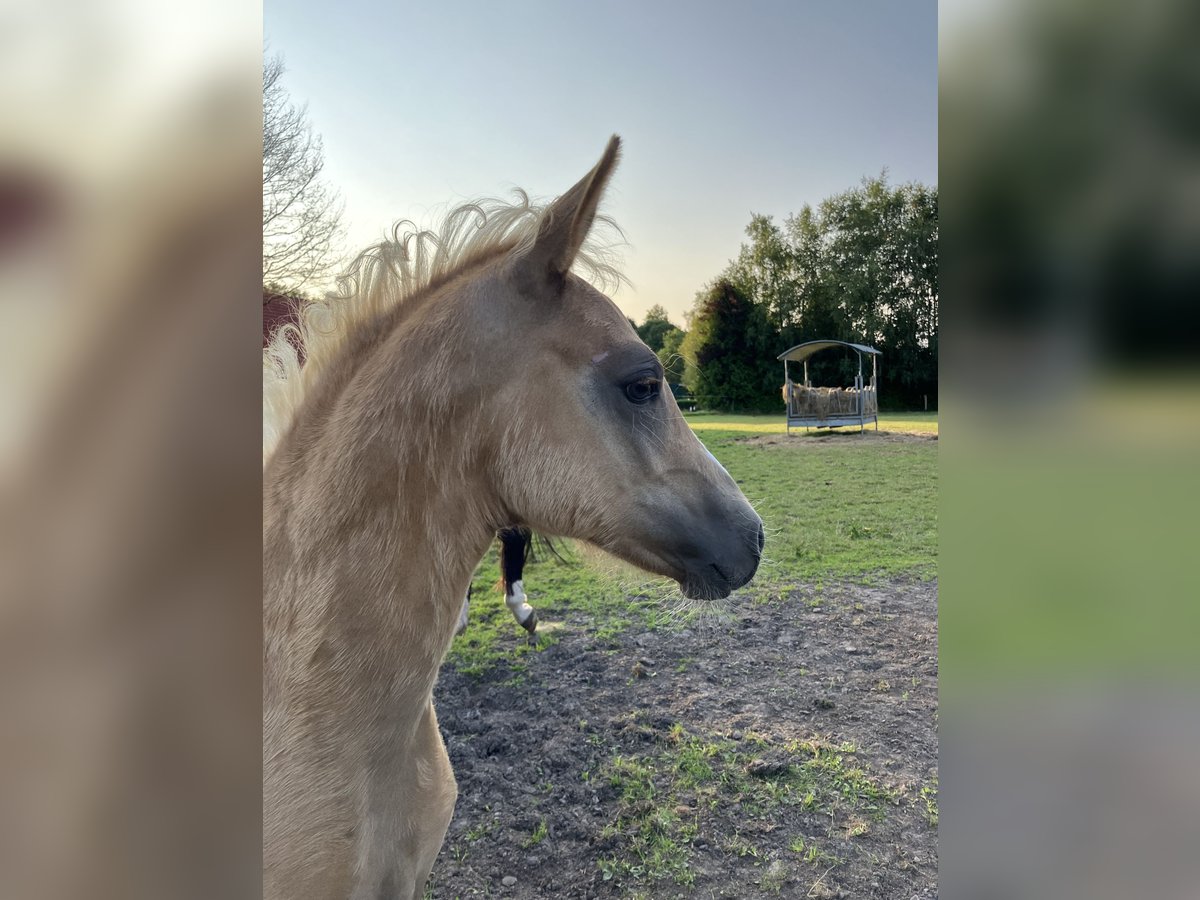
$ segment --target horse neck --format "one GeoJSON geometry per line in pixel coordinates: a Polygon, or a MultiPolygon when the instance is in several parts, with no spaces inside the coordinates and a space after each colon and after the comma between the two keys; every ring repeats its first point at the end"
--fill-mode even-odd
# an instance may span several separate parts
{"type": "Polygon", "coordinates": [[[296,617],[363,632],[395,663],[396,639],[416,658],[440,659],[449,643],[472,572],[494,535],[498,517],[477,439],[485,417],[479,391],[465,390],[449,370],[451,354],[432,352],[417,339],[394,335],[370,346],[368,359],[329,374],[319,395],[301,409],[294,428],[278,448],[266,472],[264,537],[271,556],[265,576],[269,604],[277,604],[276,619],[293,629],[296,617]]]}

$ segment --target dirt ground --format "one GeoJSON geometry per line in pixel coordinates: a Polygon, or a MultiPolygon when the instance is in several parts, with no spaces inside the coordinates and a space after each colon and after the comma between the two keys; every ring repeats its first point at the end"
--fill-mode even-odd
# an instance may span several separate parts
{"type": "Polygon", "coordinates": [[[487,896],[526,898],[686,897],[937,898],[937,583],[800,585],[766,604],[742,603],[728,625],[626,631],[609,640],[595,640],[582,617],[557,623],[559,642],[530,657],[526,672],[496,671],[480,679],[444,667],[435,694],[440,723],[459,784],[458,808],[431,880],[432,898],[487,896]]]}

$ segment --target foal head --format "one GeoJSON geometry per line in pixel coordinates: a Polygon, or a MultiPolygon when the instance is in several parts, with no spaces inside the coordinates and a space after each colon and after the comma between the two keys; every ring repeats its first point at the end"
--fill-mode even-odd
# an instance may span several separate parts
{"type": "Polygon", "coordinates": [[[614,136],[597,166],[544,212],[534,239],[525,241],[492,268],[462,314],[473,320],[480,338],[478,357],[486,369],[493,407],[507,411],[503,427],[483,440],[499,507],[509,519],[544,532],[585,540],[639,567],[676,580],[689,598],[721,598],[750,580],[757,568],[763,544],[762,523],[730,476],[697,439],[681,415],[656,356],[640,339],[612,300],[569,271],[595,219],[599,201],[617,163],[620,141],[614,136]]]}

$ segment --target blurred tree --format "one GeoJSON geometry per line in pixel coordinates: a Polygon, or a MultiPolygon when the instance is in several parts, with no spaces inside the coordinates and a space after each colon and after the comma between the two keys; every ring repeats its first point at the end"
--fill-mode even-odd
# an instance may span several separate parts
{"type": "Polygon", "coordinates": [[[642,325],[636,327],[639,337],[656,353],[662,349],[664,335],[675,327],[669,320],[666,310],[660,305],[656,304],[649,309],[642,325]]]}
{"type": "Polygon", "coordinates": [[[305,108],[294,105],[282,84],[283,60],[277,56],[264,61],[263,73],[263,283],[294,290],[326,280],[337,260],[337,244],[341,236],[342,205],[338,197],[322,180],[324,161],[321,139],[313,134],[305,108]]]}
{"type": "Polygon", "coordinates": [[[684,331],[673,326],[663,336],[662,345],[657,354],[666,374],[666,379],[668,383],[678,384],[683,382],[685,365],[683,357],[680,352],[681,345],[686,335],[684,331]]]}

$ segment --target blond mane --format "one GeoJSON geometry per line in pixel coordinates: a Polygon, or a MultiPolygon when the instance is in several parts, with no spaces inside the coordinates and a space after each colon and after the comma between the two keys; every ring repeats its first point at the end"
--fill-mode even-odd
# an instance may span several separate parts
{"type": "MultiPolygon", "coordinates": [[[[532,245],[546,208],[532,204],[524,191],[516,190],[514,202],[488,198],[451,208],[436,228],[422,229],[408,219],[397,222],[391,230],[390,237],[360,252],[337,279],[337,288],[323,298],[303,301],[296,322],[277,328],[263,354],[263,441],[264,465],[290,426],[309,391],[356,330],[485,257],[501,252],[518,253],[532,245]],[[302,366],[299,348],[305,348],[302,366]]],[[[601,289],[612,290],[625,280],[614,261],[614,251],[625,239],[613,219],[600,215],[575,263],[578,273],[601,289]]]]}

